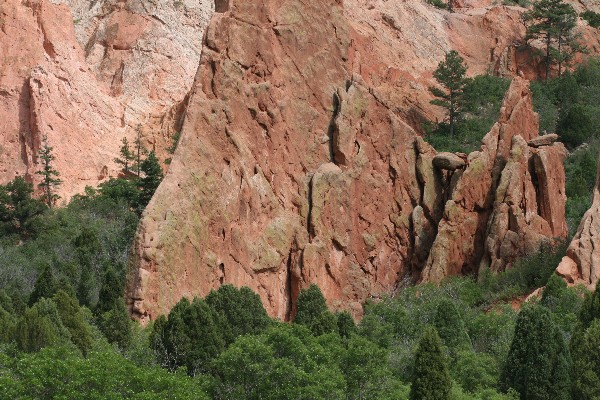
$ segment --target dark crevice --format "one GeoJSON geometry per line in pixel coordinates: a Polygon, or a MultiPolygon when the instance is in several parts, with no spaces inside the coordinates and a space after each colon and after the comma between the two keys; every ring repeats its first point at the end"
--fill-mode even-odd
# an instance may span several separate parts
{"type": "Polygon", "coordinates": [[[537,206],[537,214],[541,216],[541,217],[545,219],[543,207],[543,203],[542,199],[543,195],[541,192],[538,178],[535,167],[535,162],[534,157],[530,157],[528,161],[528,168],[531,179],[533,185],[535,190],[537,206]]]}
{"type": "Polygon", "coordinates": [[[333,106],[333,110],[332,117],[328,129],[328,134],[329,152],[330,162],[337,164],[335,159],[334,138],[336,127],[336,120],[339,113],[340,107],[340,100],[336,92],[335,94],[334,92],[332,102],[333,106]]]}
{"type": "Polygon", "coordinates": [[[220,273],[220,277],[219,279],[220,285],[222,285],[224,284],[225,276],[225,270],[224,263],[220,263],[219,266],[220,273]]]}
{"type": "Polygon", "coordinates": [[[312,214],[313,208],[313,200],[312,196],[313,188],[313,183],[314,175],[313,175],[310,180],[308,184],[308,205],[307,222],[306,227],[307,225],[307,232],[309,236],[311,239],[315,236],[313,227],[311,223],[312,214]]]}
{"type": "Polygon", "coordinates": [[[285,317],[286,321],[290,321],[292,317],[293,303],[293,292],[292,294],[293,287],[292,282],[293,278],[292,269],[292,254],[293,250],[290,250],[286,265],[287,270],[286,273],[286,285],[285,289],[286,297],[286,308],[285,317]]]}

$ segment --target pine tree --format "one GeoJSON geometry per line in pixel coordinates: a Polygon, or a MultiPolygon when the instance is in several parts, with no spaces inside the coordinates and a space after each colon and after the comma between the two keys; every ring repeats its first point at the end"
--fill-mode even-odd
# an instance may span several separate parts
{"type": "Polygon", "coordinates": [[[123,137],[122,141],[122,145],[120,149],[120,157],[114,159],[114,162],[123,166],[123,172],[127,175],[131,170],[132,163],[136,160],[136,156],[131,149],[128,141],[126,137],[123,137]]]}
{"type": "Polygon", "coordinates": [[[220,332],[227,346],[234,342],[239,336],[262,333],[266,329],[269,324],[270,320],[259,296],[247,287],[238,289],[231,285],[223,285],[216,291],[211,291],[204,301],[212,308],[219,317],[216,322],[218,323],[220,332]]]}
{"type": "Polygon", "coordinates": [[[57,290],[57,283],[52,272],[52,269],[50,265],[46,265],[41,273],[38,277],[34,285],[33,291],[30,295],[28,304],[32,306],[39,300],[42,298],[52,298],[57,290]]]}
{"type": "Polygon", "coordinates": [[[46,206],[44,202],[33,198],[33,184],[27,181],[22,177],[17,177],[6,185],[0,185],[0,233],[13,234],[18,234],[23,239],[28,239],[33,232],[33,221],[46,210],[46,206]]]}
{"type": "Polygon", "coordinates": [[[312,284],[308,289],[304,289],[300,291],[297,301],[297,307],[296,314],[294,318],[294,323],[307,326],[316,336],[337,331],[337,321],[334,315],[328,310],[325,299],[321,291],[317,285],[312,284]]]}
{"type": "Polygon", "coordinates": [[[455,123],[460,113],[462,105],[461,102],[464,87],[467,81],[466,74],[467,68],[464,64],[464,60],[456,51],[452,50],[446,54],[444,61],[440,62],[433,75],[436,80],[445,90],[434,87],[429,88],[430,92],[437,98],[430,103],[448,109],[449,118],[450,136],[454,136],[454,131],[455,123]]]}
{"type": "Polygon", "coordinates": [[[161,365],[166,367],[173,371],[182,366],[186,366],[190,376],[207,370],[211,361],[224,349],[225,343],[218,327],[217,316],[215,312],[203,299],[195,298],[191,304],[187,299],[183,298],[175,306],[169,314],[167,319],[159,318],[155,324],[150,338],[152,347],[161,365]]]}
{"type": "Polygon", "coordinates": [[[559,74],[562,73],[562,65],[572,57],[572,52],[580,51],[583,49],[572,32],[576,25],[577,15],[573,7],[561,0],[540,0],[534,3],[532,10],[524,14],[524,21],[528,24],[527,31],[527,39],[543,39],[545,48],[545,80],[549,78],[551,65],[556,61],[559,63],[559,74]]]}
{"type": "Polygon", "coordinates": [[[580,400],[595,400],[600,398],[600,280],[596,285],[595,293],[587,295],[582,306],[579,318],[579,322],[573,334],[570,345],[573,361],[572,371],[573,381],[573,398],[580,400]]]}
{"type": "Polygon", "coordinates": [[[134,157],[135,163],[133,164],[131,169],[134,170],[138,178],[141,177],[142,167],[142,155],[144,155],[148,152],[142,143],[142,129],[139,125],[136,130],[136,139],[134,143],[135,147],[135,152],[134,157]]]}
{"type": "Polygon", "coordinates": [[[346,311],[341,311],[343,312],[336,313],[336,319],[338,330],[339,335],[344,338],[348,338],[357,332],[357,327],[355,322],[350,313],[346,311]]]}
{"type": "Polygon", "coordinates": [[[438,305],[434,321],[434,325],[444,345],[448,347],[453,358],[455,358],[458,351],[472,349],[472,345],[463,321],[455,305],[450,300],[442,299],[438,305]]]}
{"type": "Polygon", "coordinates": [[[123,298],[117,298],[112,304],[109,310],[101,314],[97,319],[100,330],[110,343],[116,344],[121,350],[126,350],[130,345],[132,337],[132,332],[131,321],[127,312],[127,309],[123,298]]]}
{"type": "Polygon", "coordinates": [[[106,269],[102,278],[98,301],[96,308],[96,313],[99,314],[112,310],[115,306],[115,304],[118,300],[123,298],[124,289],[124,285],[123,281],[112,267],[106,269]]]}
{"type": "Polygon", "coordinates": [[[573,395],[575,399],[582,400],[596,400],[600,398],[600,319],[595,319],[587,329],[578,329],[572,338],[571,345],[573,360],[572,377],[573,375],[573,395]]]}
{"type": "Polygon", "coordinates": [[[53,299],[56,304],[59,315],[63,324],[69,332],[71,337],[71,341],[79,348],[81,352],[85,355],[92,345],[92,333],[84,318],[83,314],[76,299],[63,290],[59,290],[55,295],[53,299]]]}
{"type": "Polygon", "coordinates": [[[450,392],[452,384],[445,357],[442,351],[442,346],[441,341],[435,329],[431,327],[427,327],[415,353],[415,357],[412,383],[409,398],[411,400],[446,400],[450,398],[450,392]]]}
{"type": "Polygon", "coordinates": [[[147,206],[163,178],[163,172],[157,157],[153,151],[151,151],[148,157],[142,162],[141,169],[145,176],[140,181],[140,185],[141,191],[139,197],[139,203],[140,211],[144,209],[147,206]]]}
{"type": "Polygon", "coordinates": [[[41,198],[50,209],[60,197],[55,193],[55,189],[62,183],[62,180],[58,178],[61,174],[56,170],[54,169],[53,164],[55,157],[52,152],[54,147],[49,146],[47,135],[43,137],[43,146],[38,150],[38,156],[41,161],[41,167],[43,168],[35,173],[42,176],[42,181],[37,185],[42,191],[43,194],[41,198]]]}
{"type": "Polygon", "coordinates": [[[514,337],[500,379],[503,390],[514,389],[520,394],[521,399],[534,400],[570,400],[570,354],[560,330],[556,326],[548,309],[541,306],[533,306],[523,309],[520,313],[515,328],[514,337]]]}

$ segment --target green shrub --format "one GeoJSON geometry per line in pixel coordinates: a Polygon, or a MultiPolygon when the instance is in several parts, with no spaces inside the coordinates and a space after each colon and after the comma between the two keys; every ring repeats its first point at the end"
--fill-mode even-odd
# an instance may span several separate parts
{"type": "Polygon", "coordinates": [[[595,28],[599,28],[600,26],[600,14],[590,10],[588,10],[581,14],[581,17],[587,21],[588,21],[589,25],[595,28]]]}

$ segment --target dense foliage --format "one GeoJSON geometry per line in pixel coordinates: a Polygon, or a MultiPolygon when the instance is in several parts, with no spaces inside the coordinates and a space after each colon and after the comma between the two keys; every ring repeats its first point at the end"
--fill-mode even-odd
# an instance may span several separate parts
{"type": "Polygon", "coordinates": [[[123,298],[126,256],[137,222],[137,212],[128,202],[128,191],[115,191],[113,184],[77,197],[63,209],[49,209],[31,197],[31,187],[21,181],[2,189],[6,216],[20,207],[27,210],[21,220],[8,218],[0,254],[4,262],[0,274],[3,284],[0,293],[0,390],[13,398],[101,398],[326,399],[488,399],[501,400],[528,399],[531,391],[593,399],[597,392],[597,353],[594,346],[598,339],[599,298],[597,294],[583,301],[579,291],[567,288],[562,280],[550,277],[562,251],[545,251],[521,261],[515,269],[496,275],[485,273],[476,281],[469,278],[452,278],[438,286],[429,284],[403,289],[396,296],[365,305],[365,315],[358,326],[348,312],[331,313],[319,288],[313,285],[301,291],[294,308],[296,319],[291,325],[269,319],[258,296],[249,289],[225,285],[204,298],[183,299],[169,312],[144,329],[129,320],[123,298]],[[563,376],[561,387],[548,386],[549,378],[535,370],[527,386],[507,372],[516,369],[527,375],[527,358],[532,354],[548,364],[552,382],[563,376]],[[528,310],[519,315],[511,303],[549,282],[543,297],[524,308],[542,316],[531,321],[528,310]],[[566,377],[573,371],[579,371],[571,385],[566,377]],[[533,325],[537,330],[518,327],[533,325]]]}

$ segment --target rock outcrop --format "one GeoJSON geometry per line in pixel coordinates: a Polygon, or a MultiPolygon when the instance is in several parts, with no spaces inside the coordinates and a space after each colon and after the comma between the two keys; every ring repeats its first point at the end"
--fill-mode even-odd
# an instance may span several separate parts
{"type": "MultiPolygon", "coordinates": [[[[527,82],[517,77],[507,94],[500,121],[485,138],[483,148],[464,159],[457,155],[438,155],[410,126],[417,120],[402,97],[415,91],[427,92],[417,85],[406,93],[401,90],[421,79],[389,68],[400,64],[395,59],[383,74],[374,52],[406,28],[386,17],[388,26],[378,42],[365,34],[364,17],[353,19],[360,2],[327,0],[279,2],[274,0],[232,1],[221,3],[207,30],[200,66],[186,115],[181,142],[168,173],[146,211],[137,234],[127,286],[127,296],[131,314],[145,322],[167,311],[183,296],[203,295],[223,284],[246,285],[259,293],[270,315],[283,319],[292,317],[298,290],[314,282],[321,287],[332,309],[345,308],[360,317],[364,300],[392,292],[403,279],[438,280],[450,274],[474,272],[485,263],[498,270],[509,267],[517,254],[523,254],[567,231],[559,210],[564,201],[563,147],[559,144],[532,149],[526,143],[539,135],[527,82]],[[513,233],[523,240],[514,244],[515,255],[506,256],[497,250],[512,245],[513,233]],[[520,185],[511,185],[511,171],[527,171],[520,185]],[[439,169],[439,162],[453,159],[448,169],[439,169]]],[[[414,9],[427,6],[414,3],[398,3],[396,11],[408,7],[414,9]]],[[[462,18],[440,14],[434,18],[446,30],[445,19],[462,18]]],[[[416,57],[424,57],[430,48],[414,49],[416,57]]],[[[438,62],[428,60],[432,70],[438,62]]],[[[407,42],[417,46],[415,37],[407,42]]],[[[406,29],[415,29],[414,20],[406,29]]]]}
{"type": "Polygon", "coordinates": [[[469,155],[466,169],[453,175],[450,182],[451,192],[445,205],[443,216],[437,225],[437,233],[422,274],[422,281],[439,281],[450,275],[465,274],[474,274],[488,268],[494,271],[502,271],[507,268],[519,257],[536,252],[544,242],[550,242],[554,238],[565,238],[567,233],[564,209],[566,200],[563,162],[567,152],[561,143],[535,148],[529,147],[527,143],[538,136],[538,119],[533,110],[532,97],[527,81],[516,77],[506,95],[499,120],[485,137],[481,149],[469,155]]]}
{"type": "Polygon", "coordinates": [[[600,164],[597,179],[593,195],[593,200],[591,208],[586,212],[570,245],[567,250],[567,254],[562,260],[557,269],[557,273],[561,276],[570,284],[582,284],[593,290],[600,279],[600,253],[598,249],[600,245],[600,209],[600,164]]]}
{"type": "Polygon", "coordinates": [[[347,69],[351,36],[341,5],[334,1],[283,2],[265,0],[253,2],[229,2],[230,9],[214,17],[208,29],[195,91],[191,97],[181,143],[169,171],[146,212],[135,245],[136,261],[128,282],[129,301],[134,315],[145,320],[165,312],[183,296],[202,295],[222,284],[247,285],[259,293],[271,315],[285,319],[293,312],[293,300],[300,287],[312,282],[320,285],[333,308],[350,308],[356,316],[361,314],[361,303],[368,297],[389,292],[404,271],[410,243],[408,227],[413,206],[420,196],[415,170],[414,131],[397,117],[385,102],[376,98],[358,76],[353,76],[347,69]]]}
{"type": "Polygon", "coordinates": [[[137,127],[142,125],[144,144],[162,154],[170,142],[170,136],[178,127],[200,58],[201,38],[213,4],[196,1],[181,2],[180,6],[146,1],[97,1],[3,0],[0,5],[0,183],[4,183],[21,174],[36,182],[37,153],[43,136],[47,136],[56,157],[55,166],[64,182],[58,193],[65,199],[118,173],[118,167],[112,160],[118,155],[122,137],[127,136],[132,141],[137,127]]]}

